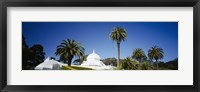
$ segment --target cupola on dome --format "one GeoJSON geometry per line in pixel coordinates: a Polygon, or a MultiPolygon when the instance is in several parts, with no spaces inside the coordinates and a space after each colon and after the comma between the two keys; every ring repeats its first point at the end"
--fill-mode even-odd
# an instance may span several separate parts
{"type": "Polygon", "coordinates": [[[88,54],[87,61],[90,60],[100,60],[100,56],[98,54],[97,55],[93,49],[93,53],[89,55],[88,54]]]}

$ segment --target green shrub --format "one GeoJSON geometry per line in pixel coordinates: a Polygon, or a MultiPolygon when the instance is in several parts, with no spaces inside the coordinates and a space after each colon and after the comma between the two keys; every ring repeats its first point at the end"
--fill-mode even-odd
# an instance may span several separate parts
{"type": "Polygon", "coordinates": [[[145,61],[141,63],[139,68],[141,69],[139,70],[154,70],[154,68],[153,64],[150,63],[152,62],[145,61]]]}
{"type": "Polygon", "coordinates": [[[124,60],[126,61],[121,62],[121,69],[128,70],[138,70],[139,68],[139,63],[135,61],[134,61],[130,59],[132,58],[128,57],[124,60]]]}

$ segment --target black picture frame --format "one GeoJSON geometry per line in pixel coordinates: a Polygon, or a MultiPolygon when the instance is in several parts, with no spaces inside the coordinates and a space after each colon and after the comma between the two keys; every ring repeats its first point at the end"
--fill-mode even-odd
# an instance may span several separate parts
{"type": "Polygon", "coordinates": [[[0,90],[3,92],[36,92],[34,91],[41,92],[59,92],[57,91],[62,92],[66,91],[70,92],[80,92],[87,91],[106,92],[110,91],[121,92],[175,92],[199,92],[200,90],[200,75],[199,70],[200,72],[199,63],[199,56],[198,56],[200,51],[199,49],[200,21],[200,0],[1,0],[0,3],[0,57],[0,90]],[[65,86],[55,85],[50,86],[46,85],[38,86],[40,85],[7,85],[7,7],[69,7],[67,6],[74,7],[90,7],[88,6],[95,7],[193,7],[193,29],[194,27],[193,34],[193,43],[194,62],[193,67],[194,65],[193,72],[193,84],[195,85],[140,85],[121,85],[117,86],[113,85],[86,85],[88,86],[78,85],[77,86],[69,85],[65,86]]]}

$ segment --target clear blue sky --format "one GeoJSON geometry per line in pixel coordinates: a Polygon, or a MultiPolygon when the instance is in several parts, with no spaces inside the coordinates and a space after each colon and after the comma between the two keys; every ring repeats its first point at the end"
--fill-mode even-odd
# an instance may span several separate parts
{"type": "Polygon", "coordinates": [[[41,44],[44,48],[45,53],[46,53],[45,57],[54,57],[59,58],[55,56],[56,47],[65,39],[73,39],[77,41],[78,42],[80,42],[85,49],[85,54],[89,54],[92,53],[92,50],[95,49],[96,53],[100,55],[101,59],[107,58],[110,57],[116,57],[117,59],[117,47],[116,42],[114,42],[109,39],[109,35],[112,30],[113,30],[115,26],[120,26],[126,29],[127,31],[128,37],[126,41],[125,42],[121,42],[121,57],[122,59],[128,56],[131,56],[132,53],[135,48],[142,48],[147,56],[148,49],[153,46],[156,45],[164,49],[164,58],[161,60],[165,62],[172,60],[178,57],[178,22],[23,22],[22,25],[22,32],[25,37],[26,41],[29,46],[30,47],[34,45],[35,44],[41,44]]]}

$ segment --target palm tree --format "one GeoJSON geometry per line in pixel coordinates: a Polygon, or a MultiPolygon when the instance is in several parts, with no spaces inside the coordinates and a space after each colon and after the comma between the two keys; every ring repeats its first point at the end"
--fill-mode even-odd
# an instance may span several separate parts
{"type": "Polygon", "coordinates": [[[143,50],[139,48],[137,48],[133,51],[132,56],[132,58],[135,59],[141,63],[143,58],[147,57],[146,56],[143,50]]]}
{"type": "Polygon", "coordinates": [[[154,47],[150,47],[152,48],[148,50],[148,57],[153,60],[154,58],[156,61],[156,65],[158,70],[158,60],[163,58],[164,57],[164,53],[162,48],[160,48],[157,46],[152,46],[154,47]]]}
{"type": "Polygon", "coordinates": [[[65,62],[65,64],[67,60],[68,66],[71,66],[72,58],[73,60],[74,56],[79,56],[77,57],[82,58],[84,56],[84,52],[85,50],[81,45],[80,43],[79,43],[74,40],[66,39],[68,40],[63,40],[63,41],[58,47],[57,45],[57,49],[55,53],[55,54],[60,56],[60,60],[65,62]]]}
{"type": "Polygon", "coordinates": [[[118,50],[118,56],[117,67],[119,67],[120,61],[120,45],[121,41],[125,41],[125,40],[127,37],[126,29],[125,29],[121,27],[117,26],[117,28],[116,26],[110,34],[110,39],[114,41],[116,41],[118,50]]]}
{"type": "Polygon", "coordinates": [[[81,58],[76,59],[72,62],[79,64],[82,64],[84,60],[85,62],[87,60],[87,56],[89,55],[84,55],[82,56],[81,57],[81,58]]]}
{"type": "Polygon", "coordinates": [[[153,55],[148,53],[148,58],[151,63],[153,63],[153,55]]]}

